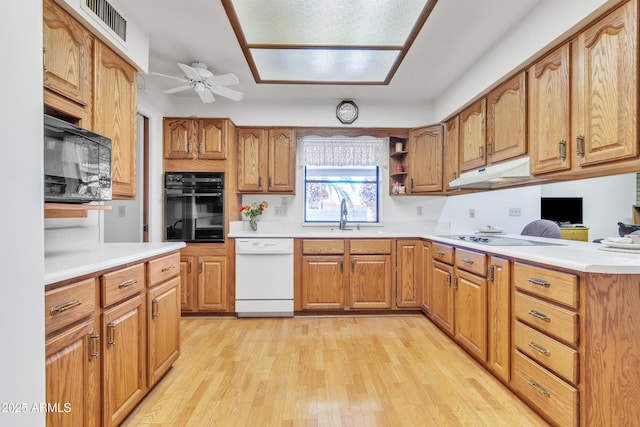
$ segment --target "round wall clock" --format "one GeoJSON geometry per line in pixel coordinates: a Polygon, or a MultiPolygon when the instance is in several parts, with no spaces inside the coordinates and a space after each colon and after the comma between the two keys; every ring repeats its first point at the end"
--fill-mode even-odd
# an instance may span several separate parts
{"type": "Polygon", "coordinates": [[[352,101],[343,101],[338,104],[336,111],[336,115],[340,122],[344,124],[351,124],[357,119],[358,115],[358,108],[356,104],[352,101]]]}

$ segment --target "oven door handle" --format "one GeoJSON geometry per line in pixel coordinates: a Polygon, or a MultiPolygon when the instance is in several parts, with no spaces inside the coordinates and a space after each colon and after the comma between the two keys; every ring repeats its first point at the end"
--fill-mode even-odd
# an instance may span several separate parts
{"type": "Polygon", "coordinates": [[[216,193],[193,193],[189,194],[189,195],[197,197],[218,197],[222,196],[222,193],[220,192],[216,193]]]}

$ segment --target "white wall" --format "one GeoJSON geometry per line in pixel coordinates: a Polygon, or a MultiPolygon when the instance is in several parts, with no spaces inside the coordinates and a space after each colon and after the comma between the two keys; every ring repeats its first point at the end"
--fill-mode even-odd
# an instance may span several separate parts
{"type": "Polygon", "coordinates": [[[3,340],[0,355],[0,403],[27,403],[27,413],[11,413],[0,411],[0,426],[36,426],[45,424],[44,413],[31,411],[32,405],[45,402],[44,301],[43,284],[44,264],[43,209],[42,178],[43,174],[42,21],[42,1],[10,2],[8,17],[0,28],[0,39],[4,65],[0,73],[0,91],[3,97],[0,126],[5,153],[0,157],[0,180],[5,183],[0,191],[3,203],[0,213],[2,228],[2,281],[0,285],[0,336],[3,340]],[[18,76],[12,67],[18,65],[20,70],[18,76]]]}

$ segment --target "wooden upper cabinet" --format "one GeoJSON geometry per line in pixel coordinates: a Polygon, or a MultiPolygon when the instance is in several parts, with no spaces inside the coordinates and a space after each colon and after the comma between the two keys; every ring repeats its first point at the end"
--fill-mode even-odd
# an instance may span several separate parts
{"type": "Polygon", "coordinates": [[[459,114],[459,122],[460,126],[459,135],[460,172],[462,172],[486,165],[486,97],[469,106],[459,114]]]}
{"type": "Polygon", "coordinates": [[[410,130],[409,139],[407,144],[408,158],[408,192],[413,194],[418,193],[442,191],[443,136],[443,129],[441,125],[434,125],[432,126],[410,130]]]}
{"type": "Polygon", "coordinates": [[[92,100],[92,84],[93,80],[91,64],[93,51],[93,36],[81,25],[52,0],[43,0],[43,79],[44,87],[53,91],[85,107],[90,107],[92,100]]]}
{"type": "Polygon", "coordinates": [[[456,116],[445,123],[443,166],[443,189],[448,191],[458,187],[450,187],[449,182],[459,177],[460,173],[458,152],[459,154],[459,116],[456,116]]]}
{"type": "Polygon", "coordinates": [[[295,193],[296,140],[294,131],[290,129],[276,129],[244,128],[238,130],[238,191],[244,193],[261,193],[265,192],[286,193],[295,193]]]}
{"type": "Polygon", "coordinates": [[[164,157],[168,159],[190,159],[194,158],[205,159],[226,159],[227,125],[228,121],[225,119],[202,119],[180,118],[168,118],[164,120],[164,157]]]}
{"type": "Polygon", "coordinates": [[[137,97],[136,70],[108,47],[96,40],[94,52],[95,82],[94,103],[94,132],[109,137],[112,142],[112,187],[113,199],[134,199],[136,195],[136,131],[137,97]]]}
{"type": "Polygon", "coordinates": [[[569,44],[565,44],[531,66],[528,70],[528,139],[530,146],[531,168],[532,174],[536,174],[569,169],[571,165],[569,153],[570,121],[570,88],[569,73],[570,49],[569,44]]]}
{"type": "Polygon", "coordinates": [[[637,25],[638,19],[635,1],[628,1],[581,33],[572,43],[573,70],[572,123],[572,137],[577,146],[572,152],[576,164],[584,166],[637,156],[638,152],[637,130],[638,122],[638,49],[637,45],[638,33],[637,25]]]}
{"type": "Polygon", "coordinates": [[[527,153],[527,138],[525,72],[521,72],[491,91],[487,96],[487,144],[486,148],[488,163],[494,163],[522,155],[527,153]]]}

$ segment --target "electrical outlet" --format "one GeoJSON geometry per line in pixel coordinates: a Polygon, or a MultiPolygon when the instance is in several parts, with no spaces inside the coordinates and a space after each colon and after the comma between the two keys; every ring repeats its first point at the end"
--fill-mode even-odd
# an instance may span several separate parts
{"type": "Polygon", "coordinates": [[[509,216],[521,216],[522,214],[521,208],[509,208],[509,216]]]}
{"type": "Polygon", "coordinates": [[[417,206],[416,210],[417,216],[422,216],[423,212],[422,210],[422,206],[417,206]]]}
{"type": "Polygon", "coordinates": [[[476,213],[474,208],[470,208],[469,211],[469,217],[471,218],[475,218],[475,215],[476,213]]]}
{"type": "Polygon", "coordinates": [[[286,216],[287,214],[287,207],[282,206],[281,206],[274,207],[274,216],[286,216]]]}

